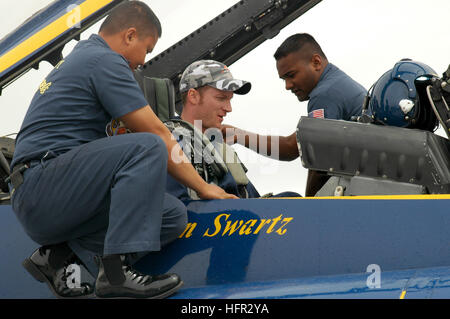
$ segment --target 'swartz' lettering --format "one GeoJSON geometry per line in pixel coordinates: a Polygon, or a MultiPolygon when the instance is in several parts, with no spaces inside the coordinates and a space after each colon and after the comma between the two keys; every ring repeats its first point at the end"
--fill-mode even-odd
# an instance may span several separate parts
{"type": "Polygon", "coordinates": [[[250,220],[248,220],[242,227],[239,232],[239,235],[250,235],[252,232],[252,227],[256,224],[258,220],[254,219],[250,220]]]}
{"type": "Polygon", "coordinates": [[[284,235],[286,233],[287,229],[283,229],[283,227],[284,227],[294,219],[291,217],[287,217],[285,218],[284,218],[282,222],[283,224],[281,226],[276,232],[277,233],[280,235],[284,235]]]}
{"type": "Polygon", "coordinates": [[[222,235],[223,236],[228,232],[229,232],[228,236],[232,235],[237,230],[241,227],[244,221],[242,220],[238,220],[240,221],[235,221],[232,225],[231,222],[232,221],[227,221],[227,223],[224,231],[222,235]],[[239,226],[237,226],[238,222],[239,222],[239,226]]]}
{"type": "Polygon", "coordinates": [[[203,236],[203,237],[208,236],[206,237],[211,237],[215,236],[220,232],[221,226],[220,219],[222,216],[226,216],[225,220],[227,220],[230,215],[231,214],[221,214],[217,216],[214,221],[214,225],[216,230],[214,233],[210,234],[209,233],[209,228],[206,230],[203,236]]]}
{"type": "MultiPolygon", "coordinates": [[[[231,214],[224,213],[217,216],[214,220],[214,229],[207,228],[202,237],[213,237],[221,234],[221,236],[237,234],[241,236],[244,235],[254,235],[258,234],[263,230],[264,226],[269,225],[265,233],[270,234],[274,232],[279,235],[283,235],[287,232],[286,225],[292,221],[293,217],[285,217],[281,214],[277,217],[273,219],[253,219],[245,221],[246,220],[227,220],[230,218],[231,214]],[[223,222],[226,222],[223,229],[222,231],[223,222]],[[259,220],[259,224],[257,224],[259,220]]],[[[192,229],[189,234],[185,230],[186,237],[192,233],[192,229]]]]}

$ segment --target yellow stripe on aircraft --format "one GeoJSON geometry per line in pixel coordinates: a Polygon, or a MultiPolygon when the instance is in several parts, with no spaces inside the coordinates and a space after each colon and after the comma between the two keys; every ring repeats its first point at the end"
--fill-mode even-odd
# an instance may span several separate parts
{"type": "Polygon", "coordinates": [[[347,199],[360,200],[434,200],[438,199],[445,200],[450,199],[450,194],[424,194],[422,195],[380,195],[348,196],[337,196],[315,197],[272,197],[266,199],[312,199],[316,200],[325,199],[342,199],[349,200],[347,199]]]}
{"type": "MultiPolygon", "coordinates": [[[[2,56],[0,58],[0,72],[4,71],[24,58],[28,56],[72,27],[69,22],[69,19],[73,17],[75,9],[73,9],[36,33],[22,42],[2,56]]],[[[100,9],[114,1],[115,0],[87,0],[79,5],[76,9],[79,14],[79,22],[83,21],[86,18],[100,9]]]]}
{"type": "Polygon", "coordinates": [[[450,199],[450,194],[424,194],[422,195],[376,195],[358,196],[324,197],[312,197],[312,199],[358,199],[379,200],[388,200],[386,199],[393,200],[422,200],[445,199],[450,199]]]}

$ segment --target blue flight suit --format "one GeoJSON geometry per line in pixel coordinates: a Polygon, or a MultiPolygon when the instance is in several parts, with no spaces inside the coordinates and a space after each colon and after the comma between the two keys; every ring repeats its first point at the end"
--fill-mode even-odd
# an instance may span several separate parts
{"type": "Polygon", "coordinates": [[[92,259],[94,254],[104,255],[108,254],[141,253],[160,250],[161,246],[175,239],[184,231],[187,220],[187,210],[179,200],[165,192],[168,156],[166,146],[159,136],[148,133],[137,133],[106,137],[105,129],[111,118],[118,118],[148,104],[125,58],[112,50],[100,36],[92,35],[88,40],[80,41],[69,55],[59,63],[41,84],[33,98],[17,138],[12,167],[20,163],[29,163],[31,167],[24,172],[24,183],[12,194],[12,208],[28,235],[40,245],[53,244],[66,241],[93,274],[98,270],[92,259]]]}
{"type": "Polygon", "coordinates": [[[343,120],[351,120],[351,117],[361,115],[362,107],[364,99],[367,93],[366,89],[337,67],[330,62],[325,68],[315,88],[311,91],[307,109],[309,117],[322,117],[313,115],[322,113],[316,111],[323,111],[323,118],[343,120]]]}
{"type": "MultiPolygon", "coordinates": [[[[345,120],[350,121],[352,117],[361,115],[363,102],[367,92],[365,88],[337,67],[331,63],[328,63],[320,77],[318,82],[314,89],[310,92],[308,106],[307,108],[309,117],[313,117],[340,120],[345,120]]],[[[308,174],[305,196],[314,196],[319,189],[324,185],[329,178],[327,174],[310,170],[308,174]]]]}

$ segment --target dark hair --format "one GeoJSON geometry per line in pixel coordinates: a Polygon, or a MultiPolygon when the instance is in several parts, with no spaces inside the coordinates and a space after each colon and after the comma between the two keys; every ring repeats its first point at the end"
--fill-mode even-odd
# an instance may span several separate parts
{"type": "Polygon", "coordinates": [[[151,35],[155,30],[160,38],[162,31],[160,21],[148,5],[141,1],[125,1],[125,2],[113,9],[102,24],[99,31],[108,34],[115,34],[125,29],[132,27],[135,27],[140,37],[145,37],[151,35]]]}
{"type": "Polygon", "coordinates": [[[305,48],[309,50],[311,54],[318,54],[322,57],[326,59],[326,57],[322,50],[320,46],[316,41],[310,34],[304,33],[298,33],[300,34],[295,34],[287,38],[279,47],[275,53],[274,56],[277,61],[280,59],[285,57],[290,54],[301,50],[305,48]]]}

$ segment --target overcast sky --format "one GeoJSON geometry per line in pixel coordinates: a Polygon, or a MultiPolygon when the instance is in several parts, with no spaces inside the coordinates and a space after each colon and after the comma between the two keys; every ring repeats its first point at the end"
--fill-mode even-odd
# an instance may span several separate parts
{"type": "MultiPolygon", "coordinates": [[[[284,89],[284,83],[278,78],[273,55],[279,45],[289,36],[295,33],[306,32],[314,36],[331,62],[336,65],[368,89],[380,76],[402,58],[411,58],[428,64],[440,75],[450,65],[450,40],[448,15],[450,11],[450,0],[324,0],[318,5],[283,29],[277,37],[267,41],[232,65],[230,69],[235,77],[252,82],[252,91],[244,96],[235,96],[232,101],[233,112],[228,115],[224,122],[263,134],[289,135],[293,133],[301,116],[306,114],[306,102],[300,103],[294,95],[284,89]]],[[[233,5],[238,0],[146,0],[162,22],[163,34],[154,51],[147,59],[153,57],[233,5]]],[[[261,194],[289,190],[304,194],[306,173],[299,159],[291,162],[281,162],[267,159],[237,146],[238,154],[249,170],[248,175],[261,194]]],[[[18,131],[32,97],[39,84],[52,68],[47,62],[42,62],[39,71],[30,71],[4,90],[0,99],[0,136],[18,131]]],[[[0,1],[0,14],[1,20],[0,39],[21,23],[34,12],[52,1],[45,0],[19,0],[14,2],[0,1]]],[[[82,34],[82,40],[98,31],[99,23],[82,34]]],[[[73,41],[66,46],[62,54],[67,55],[75,45],[73,41]]]]}

